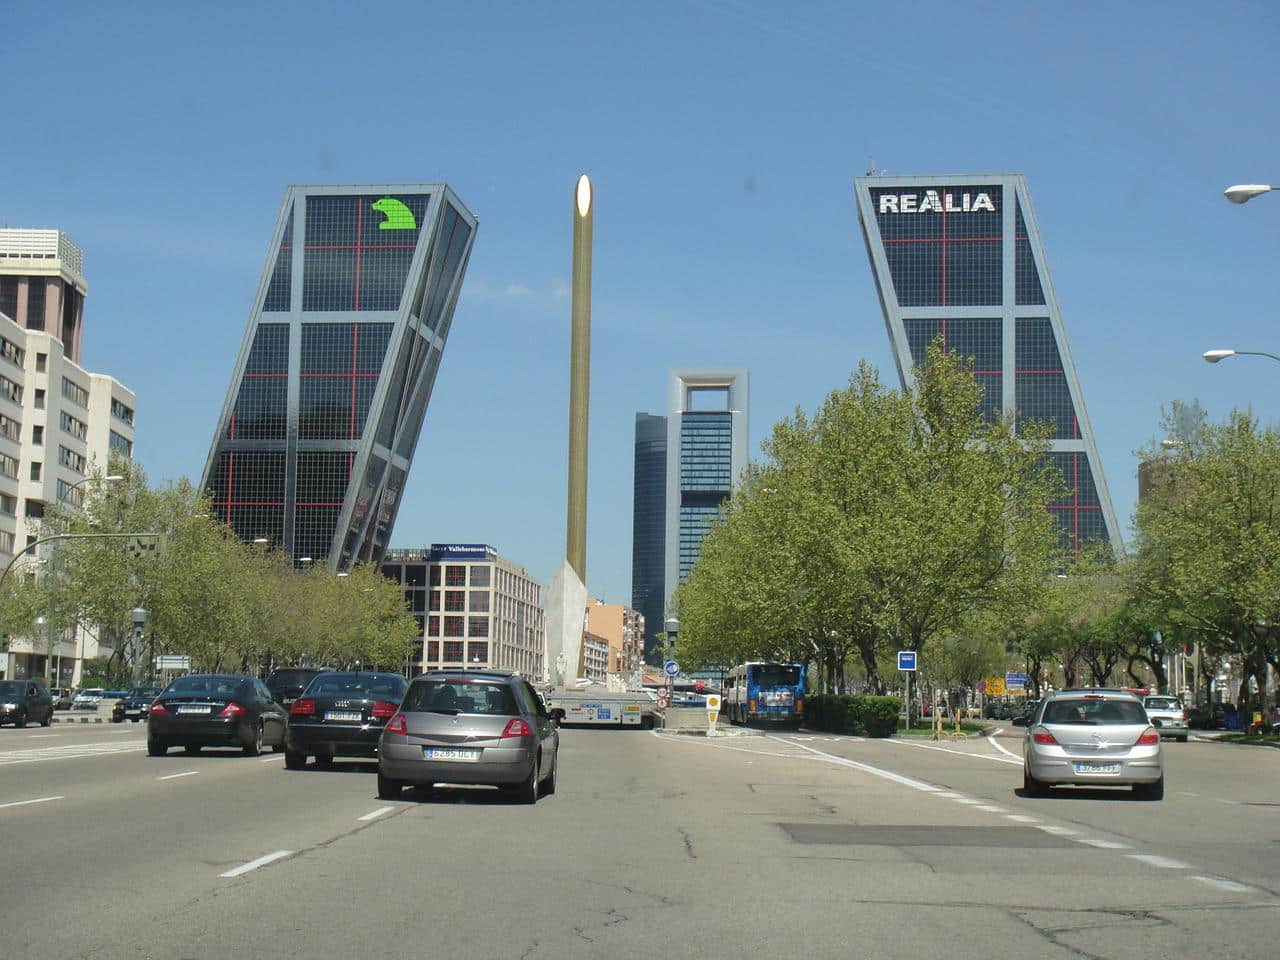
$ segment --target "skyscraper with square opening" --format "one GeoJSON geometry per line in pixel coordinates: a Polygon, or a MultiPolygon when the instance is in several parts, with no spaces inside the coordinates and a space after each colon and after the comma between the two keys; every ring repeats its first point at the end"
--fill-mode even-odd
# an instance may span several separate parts
{"type": "Polygon", "coordinates": [[[869,176],[855,179],[858,213],[903,388],[914,388],[913,370],[925,362],[928,345],[940,337],[944,347],[973,359],[974,375],[984,387],[983,407],[990,417],[1012,412],[1018,424],[1034,419],[1052,425],[1049,456],[1062,473],[1068,489],[1066,496],[1046,506],[1058,521],[1064,548],[1077,555],[1087,541],[1106,541],[1118,555],[1123,543],[1059,310],[1025,179],[1019,175],[964,175],[960,176],[869,176]]]}
{"type": "Polygon", "coordinates": [[[447,337],[478,221],[446,184],[419,184],[360,186],[292,186],[287,189],[202,479],[217,515],[247,541],[264,540],[294,558],[345,569],[355,562],[378,562],[386,549],[447,337]]]}

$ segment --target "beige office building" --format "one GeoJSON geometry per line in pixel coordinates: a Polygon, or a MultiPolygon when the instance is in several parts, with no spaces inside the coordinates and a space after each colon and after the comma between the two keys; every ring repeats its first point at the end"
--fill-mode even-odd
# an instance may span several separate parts
{"type": "MultiPolygon", "coordinates": [[[[607,642],[608,648],[606,673],[629,675],[642,664],[645,626],[644,616],[637,610],[622,604],[607,604],[595,598],[590,598],[588,604],[585,630],[587,635],[601,638],[607,642]]],[[[584,643],[584,663],[585,667],[586,647],[584,643]]]]}

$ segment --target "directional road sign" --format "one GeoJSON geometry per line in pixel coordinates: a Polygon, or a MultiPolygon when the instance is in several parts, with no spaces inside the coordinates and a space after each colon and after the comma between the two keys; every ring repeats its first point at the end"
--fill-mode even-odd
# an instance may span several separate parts
{"type": "Polygon", "coordinates": [[[901,671],[917,671],[917,652],[913,650],[903,650],[898,652],[898,669],[901,671]]]}
{"type": "Polygon", "coordinates": [[[664,666],[664,673],[670,677],[674,677],[679,674],[680,670],[678,662],[673,659],[665,661],[664,666]]]}
{"type": "Polygon", "coordinates": [[[1007,689],[1011,691],[1025,689],[1028,681],[1027,675],[1022,673],[1007,672],[1005,676],[1005,684],[1007,689]]]}

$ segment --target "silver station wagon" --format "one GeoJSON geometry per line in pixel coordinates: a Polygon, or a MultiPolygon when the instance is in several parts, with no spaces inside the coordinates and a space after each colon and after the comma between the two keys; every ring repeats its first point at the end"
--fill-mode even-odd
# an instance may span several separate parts
{"type": "Polygon", "coordinates": [[[1096,786],[1131,785],[1135,794],[1147,800],[1161,800],[1165,789],[1159,731],[1151,724],[1141,699],[1131,693],[1113,690],[1089,689],[1056,691],[1042,702],[1036,715],[1014,722],[1027,727],[1024,743],[1024,793],[1041,797],[1054,785],[1079,785],[1096,786]]]}
{"type": "Polygon", "coordinates": [[[536,691],[522,678],[501,671],[436,671],[413,679],[397,713],[387,722],[379,741],[378,795],[383,799],[397,798],[406,784],[417,787],[420,793],[430,791],[436,783],[498,786],[522,802],[535,803],[539,795],[555,792],[558,769],[559,732],[536,691]]]}

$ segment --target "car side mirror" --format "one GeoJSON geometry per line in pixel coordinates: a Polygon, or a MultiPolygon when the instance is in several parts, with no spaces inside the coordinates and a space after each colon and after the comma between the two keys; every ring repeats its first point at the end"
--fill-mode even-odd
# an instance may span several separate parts
{"type": "Polygon", "coordinates": [[[1030,725],[1030,718],[1025,716],[1014,717],[1011,724],[1016,727],[1026,727],[1030,725]]]}

